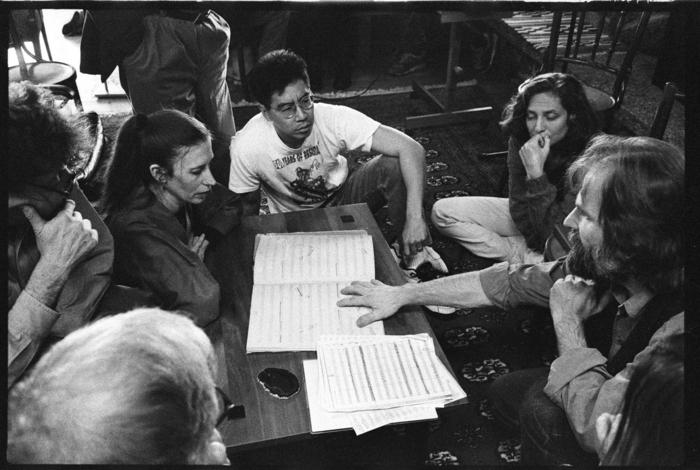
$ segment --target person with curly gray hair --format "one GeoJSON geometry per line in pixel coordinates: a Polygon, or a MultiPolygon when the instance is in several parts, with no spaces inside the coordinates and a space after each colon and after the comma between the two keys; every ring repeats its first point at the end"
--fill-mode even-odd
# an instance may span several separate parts
{"type": "Polygon", "coordinates": [[[56,107],[50,92],[27,82],[9,84],[8,129],[7,150],[4,154],[8,195],[8,384],[10,388],[37,356],[46,342],[58,339],[77,329],[91,319],[110,283],[114,251],[112,238],[107,228],[74,181],[82,153],[89,150],[85,129],[79,124],[62,115],[56,107]]]}
{"type": "Polygon", "coordinates": [[[153,308],[141,308],[101,319],[69,335],[54,346],[13,390],[8,399],[8,462],[27,464],[154,464],[167,465],[200,464],[229,464],[221,437],[215,427],[220,409],[214,378],[216,364],[212,346],[205,333],[184,316],[153,308]]]}

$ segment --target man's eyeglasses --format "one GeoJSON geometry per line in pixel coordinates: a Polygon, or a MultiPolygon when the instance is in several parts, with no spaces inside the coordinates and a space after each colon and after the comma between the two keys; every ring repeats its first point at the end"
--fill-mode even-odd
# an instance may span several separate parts
{"type": "Polygon", "coordinates": [[[38,179],[24,184],[28,186],[59,194],[66,198],[70,196],[75,181],[76,175],[68,170],[61,170],[58,175],[52,174],[49,177],[43,178],[47,181],[42,181],[38,179]]]}
{"type": "Polygon", "coordinates": [[[215,387],[219,403],[220,413],[215,425],[217,427],[227,420],[245,418],[245,409],[243,405],[237,405],[233,403],[222,389],[218,387],[215,387]]]}
{"type": "Polygon", "coordinates": [[[297,111],[297,107],[304,112],[311,110],[313,107],[315,102],[315,98],[312,93],[303,97],[295,103],[287,103],[274,109],[281,114],[283,118],[288,119],[293,119],[295,116],[297,111]]]}

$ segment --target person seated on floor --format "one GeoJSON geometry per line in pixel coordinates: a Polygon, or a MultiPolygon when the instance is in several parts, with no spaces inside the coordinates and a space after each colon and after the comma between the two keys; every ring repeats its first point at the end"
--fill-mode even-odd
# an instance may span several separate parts
{"type": "Polygon", "coordinates": [[[75,175],[82,162],[75,156],[90,152],[86,129],[63,114],[55,107],[52,95],[44,89],[26,82],[9,84],[7,132],[7,147],[4,153],[8,202],[7,229],[8,253],[8,386],[12,386],[40,352],[43,344],[64,336],[88,322],[95,313],[100,300],[110,284],[114,251],[112,237],[107,228],[75,183],[75,175]]]}
{"type": "Polygon", "coordinates": [[[574,231],[571,236],[573,246],[569,254],[557,261],[532,265],[503,262],[482,270],[445,277],[424,283],[389,287],[378,281],[354,282],[340,291],[347,296],[338,302],[338,306],[366,306],[372,310],[358,319],[359,327],[389,317],[404,305],[440,304],[463,308],[494,306],[510,311],[524,305],[549,306],[560,355],[548,368],[518,370],[497,379],[491,389],[495,415],[506,424],[521,427],[523,462],[531,464],[588,464],[596,447],[595,420],[602,413],[618,409],[630,375],[641,356],[635,355],[666,337],[684,331],[683,299],[684,157],[678,149],[668,143],[648,137],[622,137],[601,135],[594,138],[570,171],[575,175],[585,174],[574,208],[563,223],[574,231]]]}
{"type": "Polygon", "coordinates": [[[146,465],[228,464],[225,447],[215,426],[221,409],[214,379],[216,363],[212,346],[206,335],[184,316],[152,308],[136,310],[104,318],[74,332],[52,347],[31,372],[11,392],[8,402],[8,436],[7,461],[16,464],[135,464],[146,465]]]}
{"type": "Polygon", "coordinates": [[[598,439],[598,454],[601,459],[601,465],[625,465],[650,467],[665,466],[681,466],[684,462],[684,422],[685,418],[684,397],[684,335],[675,335],[660,344],[641,359],[631,375],[624,399],[624,405],[616,414],[602,413],[596,421],[596,432],[598,439]]]}
{"type": "Polygon", "coordinates": [[[560,224],[573,207],[576,191],[566,185],[565,171],[583,150],[590,137],[599,130],[597,119],[586,97],[582,84],[573,76],[560,73],[547,73],[529,79],[522,83],[504,110],[501,125],[509,136],[507,163],[510,195],[506,198],[475,196],[447,198],[439,200],[433,205],[431,218],[438,231],[455,240],[475,255],[500,261],[536,263],[543,261],[544,245],[555,224],[560,224]]]}
{"type": "Polygon", "coordinates": [[[203,262],[210,240],[218,234],[224,234],[239,221],[240,210],[233,194],[215,182],[209,169],[212,153],[210,133],[202,123],[185,113],[175,110],[164,110],[147,115],[138,114],[131,117],[120,128],[112,157],[106,170],[106,184],[99,206],[115,239],[114,277],[120,283],[150,291],[156,296],[160,307],[171,310],[185,310],[193,313],[197,325],[204,326],[219,316],[220,287],[203,262]]]}
{"type": "Polygon", "coordinates": [[[382,124],[349,107],[315,102],[304,59],[290,50],[275,50],[260,58],[249,74],[250,88],[260,110],[233,139],[231,146],[231,168],[228,187],[236,193],[243,194],[250,214],[258,214],[261,187],[267,197],[271,213],[305,210],[322,207],[364,202],[375,212],[388,202],[388,215],[394,231],[389,238],[399,238],[403,262],[409,269],[425,262],[436,262],[431,255],[438,256],[429,246],[431,241],[422,206],[425,151],[421,145],[405,134],[382,124]],[[381,153],[350,174],[344,153],[357,149],[381,153]]]}

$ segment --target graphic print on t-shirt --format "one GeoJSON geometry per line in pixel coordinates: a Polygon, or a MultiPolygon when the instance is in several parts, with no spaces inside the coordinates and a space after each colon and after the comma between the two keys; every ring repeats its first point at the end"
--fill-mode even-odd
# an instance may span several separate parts
{"type": "Polygon", "coordinates": [[[286,173],[291,190],[298,195],[313,202],[320,202],[325,200],[338,189],[338,185],[330,182],[330,174],[338,165],[335,160],[324,164],[320,158],[321,153],[317,144],[285,155],[273,160],[273,166],[277,171],[286,173]],[[293,168],[286,168],[292,164],[293,168]]]}

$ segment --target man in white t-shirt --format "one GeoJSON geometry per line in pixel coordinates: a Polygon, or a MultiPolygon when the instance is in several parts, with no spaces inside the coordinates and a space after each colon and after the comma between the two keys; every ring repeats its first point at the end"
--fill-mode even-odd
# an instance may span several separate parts
{"type": "Polygon", "coordinates": [[[244,196],[247,213],[258,213],[260,187],[267,196],[270,213],[304,210],[328,206],[366,202],[374,212],[388,202],[389,219],[396,231],[393,235],[399,242],[404,263],[415,266],[415,259],[425,259],[424,249],[431,241],[422,206],[425,152],[422,146],[404,133],[382,124],[349,107],[314,102],[305,62],[301,57],[288,50],[277,50],[264,55],[249,73],[250,88],[260,110],[233,139],[231,146],[231,165],[229,189],[244,196]],[[344,152],[357,149],[382,153],[350,174],[344,152]]]}

